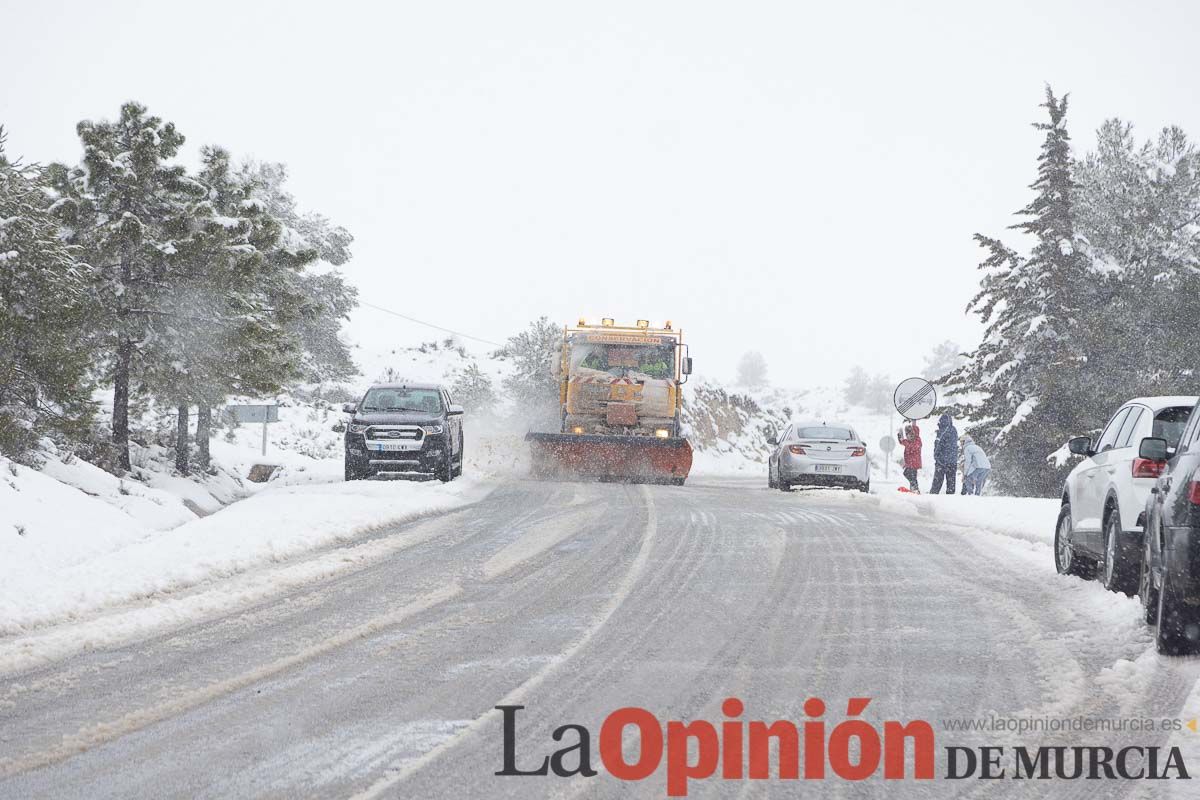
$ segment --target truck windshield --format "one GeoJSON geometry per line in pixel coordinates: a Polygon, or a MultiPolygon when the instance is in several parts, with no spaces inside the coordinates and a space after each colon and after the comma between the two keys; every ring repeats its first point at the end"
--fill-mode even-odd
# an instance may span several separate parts
{"type": "Polygon", "coordinates": [[[670,345],[638,345],[580,342],[572,344],[570,352],[570,374],[576,375],[588,372],[604,372],[615,377],[634,377],[643,376],[653,379],[672,379],[675,370],[674,355],[675,348],[670,345]]]}
{"type": "Polygon", "coordinates": [[[410,411],[439,413],[443,410],[439,391],[435,389],[393,388],[373,388],[368,391],[359,407],[360,411],[368,412],[375,411],[410,411]]]}

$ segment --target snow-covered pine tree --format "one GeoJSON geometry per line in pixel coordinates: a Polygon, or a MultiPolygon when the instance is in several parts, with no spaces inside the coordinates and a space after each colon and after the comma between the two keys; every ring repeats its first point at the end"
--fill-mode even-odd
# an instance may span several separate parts
{"type": "Polygon", "coordinates": [[[977,234],[974,239],[989,253],[979,267],[984,273],[979,291],[967,307],[986,323],[985,337],[966,363],[947,378],[946,392],[965,399],[950,410],[971,420],[971,432],[982,442],[994,448],[994,479],[1008,492],[1049,496],[1061,490],[1063,474],[1046,460],[1072,435],[1094,423],[1094,408],[1103,404],[1095,380],[1105,369],[1099,325],[1093,313],[1100,289],[1080,248],[1074,226],[1072,166],[1069,136],[1066,127],[1067,95],[1057,99],[1048,85],[1044,104],[1049,120],[1034,125],[1046,134],[1040,151],[1034,201],[1017,213],[1027,219],[1011,227],[1032,236],[1036,244],[1025,258],[996,239],[977,234]]]}
{"type": "Polygon", "coordinates": [[[1195,387],[1194,324],[1200,317],[1200,156],[1180,128],[1165,128],[1156,140],[1137,144],[1130,124],[1115,119],[1107,121],[1098,131],[1097,148],[1077,165],[1077,204],[1080,235],[1095,272],[1105,276],[1104,317],[1111,322],[1106,352],[1113,369],[1107,377],[1114,398],[1142,394],[1190,394],[1195,387]]]}
{"type": "Polygon", "coordinates": [[[924,365],[922,369],[922,376],[931,381],[937,382],[945,376],[951,373],[965,362],[961,347],[955,342],[951,340],[945,340],[933,348],[931,352],[926,356],[924,365]]]}
{"type": "Polygon", "coordinates": [[[856,405],[861,405],[866,401],[868,386],[871,380],[869,374],[860,366],[856,365],[851,369],[844,386],[844,395],[847,402],[856,405]]]}
{"type": "Polygon", "coordinates": [[[893,397],[895,385],[889,376],[881,374],[877,374],[868,381],[865,390],[862,405],[878,413],[884,413],[893,408],[893,397]]]}
{"type": "Polygon", "coordinates": [[[163,336],[170,344],[171,358],[162,360],[153,376],[156,395],[176,411],[176,469],[189,472],[188,421],[191,405],[198,407],[197,436],[200,469],[209,467],[208,441],[212,407],[231,393],[257,389],[278,390],[278,382],[268,380],[263,388],[263,376],[286,374],[295,364],[287,359],[287,345],[266,299],[271,276],[263,251],[276,246],[281,228],[266,212],[263,204],[252,197],[252,189],[232,171],[228,152],[218,147],[204,147],[201,153],[202,168],[194,180],[205,188],[202,195],[186,206],[186,215],[180,222],[171,263],[175,289],[162,300],[167,319],[163,336]],[[284,351],[284,367],[263,364],[257,356],[267,354],[277,361],[284,351]]]}
{"type": "Polygon", "coordinates": [[[43,181],[43,172],[35,165],[23,165],[5,154],[5,132],[0,126],[0,453],[15,459],[26,459],[38,438],[56,432],[75,438],[90,420],[93,409],[89,370],[93,357],[85,330],[92,310],[87,290],[91,267],[76,260],[77,250],[61,240],[59,226],[50,212],[51,195],[43,181]]]}
{"type": "Polygon", "coordinates": [[[163,298],[172,291],[171,260],[175,245],[171,223],[184,217],[180,204],[203,189],[188,179],[182,166],[171,162],[185,140],[172,124],[148,114],[145,105],[127,102],[115,122],[81,122],[76,128],[84,148],[83,162],[75,168],[54,170],[62,199],[55,205],[69,226],[72,243],[80,245],[87,261],[93,266],[91,290],[100,309],[93,324],[100,333],[113,392],[112,434],[118,469],[130,470],[129,439],[130,384],[141,379],[150,362],[170,355],[161,349],[159,338],[167,317],[162,307],[163,298]]]}
{"type": "Polygon", "coordinates": [[[740,359],[737,366],[737,384],[753,390],[762,389],[768,385],[768,372],[767,363],[764,356],[759,351],[747,351],[740,359]]]}
{"type": "Polygon", "coordinates": [[[491,414],[497,400],[493,383],[489,375],[481,370],[477,363],[473,361],[455,375],[450,392],[455,401],[463,406],[471,414],[491,414]]]}
{"type": "Polygon", "coordinates": [[[351,257],[349,247],[354,238],[348,232],[317,213],[301,213],[295,199],[285,187],[287,172],[283,164],[250,161],[239,169],[240,178],[254,186],[255,197],[264,204],[265,211],[283,226],[278,244],[265,253],[275,279],[270,284],[271,302],[276,312],[276,321],[291,338],[299,361],[290,379],[317,383],[341,381],[357,373],[352,356],[341,335],[341,324],[357,304],[357,291],[346,283],[339,270],[351,257]]]}
{"type": "Polygon", "coordinates": [[[560,422],[558,399],[558,380],[554,373],[554,364],[562,345],[563,328],[545,315],[527,325],[525,329],[508,338],[504,346],[493,353],[493,358],[511,361],[514,370],[502,380],[502,388],[512,401],[517,413],[526,415],[528,423],[536,429],[556,431],[560,422]]]}

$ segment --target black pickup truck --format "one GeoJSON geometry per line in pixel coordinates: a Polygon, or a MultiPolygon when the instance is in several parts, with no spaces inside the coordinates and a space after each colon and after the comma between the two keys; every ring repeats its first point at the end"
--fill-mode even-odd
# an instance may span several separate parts
{"type": "Polygon", "coordinates": [[[464,447],[462,424],[463,408],[453,403],[447,389],[434,384],[389,383],[370,386],[360,402],[344,404],[343,411],[351,416],[345,430],[345,477],[346,481],[408,473],[433,475],[445,483],[462,474],[464,447]]]}

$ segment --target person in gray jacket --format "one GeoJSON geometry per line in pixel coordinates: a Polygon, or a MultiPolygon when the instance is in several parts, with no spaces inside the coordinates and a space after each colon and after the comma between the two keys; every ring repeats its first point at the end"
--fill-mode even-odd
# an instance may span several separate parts
{"type": "Polygon", "coordinates": [[[963,444],[964,466],[964,493],[977,495],[981,494],[982,489],[991,470],[990,461],[980,446],[968,435],[963,435],[963,444]]]}

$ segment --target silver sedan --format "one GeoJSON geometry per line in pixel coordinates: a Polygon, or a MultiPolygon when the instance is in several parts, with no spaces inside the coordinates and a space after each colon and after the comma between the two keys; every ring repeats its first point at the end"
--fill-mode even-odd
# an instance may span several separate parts
{"type": "Polygon", "coordinates": [[[827,423],[790,424],[778,438],[772,437],[767,440],[774,448],[768,460],[768,487],[790,492],[795,485],[837,487],[868,492],[870,485],[870,466],[865,443],[850,425],[827,423]]]}

